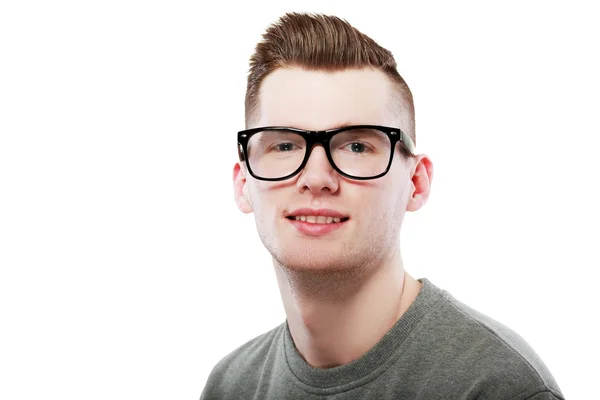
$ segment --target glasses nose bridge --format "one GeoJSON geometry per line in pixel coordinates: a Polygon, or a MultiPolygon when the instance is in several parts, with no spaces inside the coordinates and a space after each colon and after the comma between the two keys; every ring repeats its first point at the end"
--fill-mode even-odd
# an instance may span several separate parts
{"type": "Polygon", "coordinates": [[[310,183],[308,186],[315,188],[321,185],[328,185],[333,184],[331,180],[331,172],[338,169],[334,165],[330,154],[329,143],[332,135],[325,131],[304,131],[307,144],[305,157],[301,171],[299,182],[310,183]],[[312,158],[312,151],[320,144],[323,148],[323,153],[312,158]]]}
{"type": "Polygon", "coordinates": [[[316,144],[320,144],[322,145],[326,155],[327,155],[329,151],[328,146],[329,141],[332,135],[328,135],[326,131],[311,130],[313,131],[304,131],[308,136],[308,145],[306,158],[309,159],[316,144]]]}

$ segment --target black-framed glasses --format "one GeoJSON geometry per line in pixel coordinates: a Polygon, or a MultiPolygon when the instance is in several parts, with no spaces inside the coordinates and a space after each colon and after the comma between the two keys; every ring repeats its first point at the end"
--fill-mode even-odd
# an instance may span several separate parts
{"type": "Polygon", "coordinates": [[[416,156],[415,146],[411,138],[398,128],[375,125],[354,125],[323,131],[312,131],[295,128],[274,126],[249,129],[238,132],[238,154],[241,162],[246,161],[248,170],[254,178],[267,181],[276,181],[288,179],[299,173],[305,166],[315,144],[321,144],[332,167],[340,174],[351,179],[363,180],[374,179],[384,176],[390,170],[396,143],[400,142],[411,156],[416,156]]]}

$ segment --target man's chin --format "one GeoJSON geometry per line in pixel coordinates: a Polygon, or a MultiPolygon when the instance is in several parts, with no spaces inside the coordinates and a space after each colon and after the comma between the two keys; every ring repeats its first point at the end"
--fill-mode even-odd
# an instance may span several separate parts
{"type": "Polygon", "coordinates": [[[314,249],[302,251],[295,250],[287,252],[283,252],[274,258],[278,263],[282,267],[291,271],[309,273],[318,275],[321,274],[327,274],[351,270],[358,265],[356,257],[352,257],[348,254],[340,254],[334,251],[321,251],[314,249]]]}

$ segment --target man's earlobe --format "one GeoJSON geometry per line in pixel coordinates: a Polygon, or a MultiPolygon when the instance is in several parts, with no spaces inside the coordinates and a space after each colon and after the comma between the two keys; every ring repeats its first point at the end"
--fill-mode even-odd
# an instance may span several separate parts
{"type": "Polygon", "coordinates": [[[413,189],[410,195],[407,206],[407,211],[416,211],[422,207],[426,203],[430,193],[433,176],[433,165],[430,159],[425,155],[422,154],[417,156],[416,161],[411,178],[413,189]]]}
{"type": "Polygon", "coordinates": [[[249,213],[253,212],[252,206],[247,194],[247,190],[246,185],[247,183],[245,174],[246,172],[239,162],[234,165],[233,172],[234,196],[236,204],[240,210],[245,213],[249,213]]]}

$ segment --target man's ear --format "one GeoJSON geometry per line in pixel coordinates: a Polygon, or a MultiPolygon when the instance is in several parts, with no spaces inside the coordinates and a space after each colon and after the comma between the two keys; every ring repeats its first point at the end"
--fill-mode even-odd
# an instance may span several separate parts
{"type": "Polygon", "coordinates": [[[407,205],[407,211],[416,211],[422,207],[426,202],[429,196],[433,177],[433,165],[429,157],[423,154],[420,154],[413,159],[415,163],[411,171],[412,190],[407,205]]]}
{"type": "Polygon", "coordinates": [[[247,191],[246,186],[247,183],[246,178],[246,170],[242,167],[240,162],[238,162],[234,165],[233,172],[234,196],[236,204],[240,210],[245,213],[249,213],[253,212],[253,209],[250,200],[247,195],[247,191]]]}

